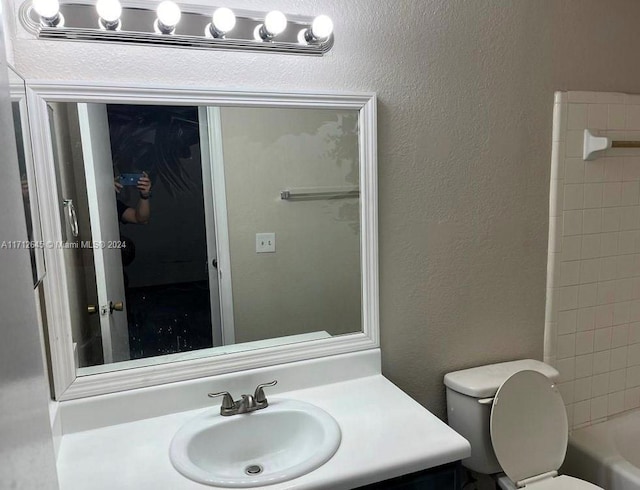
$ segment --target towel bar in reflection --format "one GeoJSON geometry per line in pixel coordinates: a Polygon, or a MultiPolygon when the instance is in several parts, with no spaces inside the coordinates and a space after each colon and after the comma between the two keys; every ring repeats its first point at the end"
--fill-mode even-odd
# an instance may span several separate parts
{"type": "Polygon", "coordinates": [[[360,189],[356,186],[351,187],[333,187],[288,189],[280,192],[280,196],[281,200],[291,201],[343,199],[348,198],[358,198],[360,194],[360,189]]]}

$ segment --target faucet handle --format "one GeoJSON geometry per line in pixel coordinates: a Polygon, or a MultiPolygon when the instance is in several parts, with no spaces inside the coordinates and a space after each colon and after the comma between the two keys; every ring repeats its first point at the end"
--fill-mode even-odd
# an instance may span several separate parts
{"type": "Polygon", "coordinates": [[[256,403],[262,406],[262,408],[268,406],[268,402],[264,392],[263,388],[275,386],[277,383],[277,379],[271,382],[258,385],[255,390],[254,397],[256,403]]]}
{"type": "Polygon", "coordinates": [[[234,409],[235,405],[233,398],[229,392],[220,392],[218,393],[208,393],[208,397],[215,398],[219,396],[223,396],[221,407],[221,412],[227,410],[234,409]]]}

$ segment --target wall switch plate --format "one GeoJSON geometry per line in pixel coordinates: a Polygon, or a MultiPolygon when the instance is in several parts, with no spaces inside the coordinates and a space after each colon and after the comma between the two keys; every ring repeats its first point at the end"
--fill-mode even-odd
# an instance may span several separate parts
{"type": "Polygon", "coordinates": [[[275,233],[256,233],[256,253],[273,253],[276,251],[275,246],[275,233]]]}

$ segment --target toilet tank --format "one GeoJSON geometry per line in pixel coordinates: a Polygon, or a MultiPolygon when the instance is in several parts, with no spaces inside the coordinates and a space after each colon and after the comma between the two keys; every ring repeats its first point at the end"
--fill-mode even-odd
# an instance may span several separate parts
{"type": "Polygon", "coordinates": [[[462,461],[463,465],[469,469],[484,474],[491,474],[500,472],[501,468],[495,456],[491,441],[490,428],[490,420],[493,398],[504,381],[517,372],[524,370],[532,370],[540,372],[553,381],[557,380],[559,374],[556,369],[540,361],[528,359],[482,366],[445,374],[444,381],[446,392],[448,424],[455,430],[469,441],[471,448],[471,456],[462,461]]]}

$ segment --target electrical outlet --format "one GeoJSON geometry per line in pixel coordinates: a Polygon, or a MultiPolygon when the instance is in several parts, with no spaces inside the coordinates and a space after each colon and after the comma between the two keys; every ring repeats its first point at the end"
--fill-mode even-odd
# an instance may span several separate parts
{"type": "Polygon", "coordinates": [[[273,253],[276,251],[275,246],[275,233],[256,233],[256,253],[273,253]]]}

